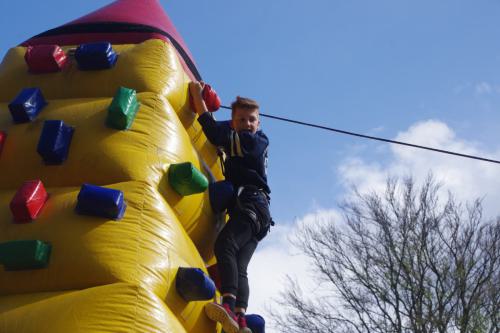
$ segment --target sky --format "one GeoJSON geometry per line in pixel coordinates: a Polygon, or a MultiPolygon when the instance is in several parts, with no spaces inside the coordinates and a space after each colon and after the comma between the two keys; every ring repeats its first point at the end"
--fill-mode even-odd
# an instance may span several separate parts
{"type": "MultiPolygon", "coordinates": [[[[216,1],[162,0],[162,4],[187,44],[204,79],[214,87],[227,106],[238,95],[255,98],[261,105],[261,112],[337,128],[496,159],[500,159],[500,23],[500,2],[493,0],[462,1],[458,0],[381,0],[377,1],[343,0],[290,0],[216,1]]],[[[352,184],[365,191],[382,189],[386,176],[412,175],[420,182],[430,172],[462,201],[481,196],[488,216],[498,216],[500,166],[487,163],[379,143],[262,118],[262,128],[270,139],[269,181],[272,191],[272,213],[277,225],[259,247],[249,269],[252,292],[249,311],[264,314],[266,307],[274,307],[272,300],[282,288],[285,274],[290,274],[311,286],[309,262],[290,245],[289,238],[300,223],[314,223],[322,219],[341,219],[337,206],[348,194],[352,184]]],[[[0,57],[13,46],[31,36],[69,21],[109,3],[105,0],[91,0],[70,2],[59,0],[33,1],[0,2],[1,21],[0,57]]],[[[223,120],[230,115],[221,110],[215,117],[223,120]]]]}

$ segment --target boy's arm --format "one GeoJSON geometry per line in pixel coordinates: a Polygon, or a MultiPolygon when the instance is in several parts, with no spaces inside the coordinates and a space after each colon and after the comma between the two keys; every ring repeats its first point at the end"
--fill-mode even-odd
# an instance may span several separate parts
{"type": "Polygon", "coordinates": [[[189,88],[192,99],[194,110],[198,115],[198,121],[202,126],[203,130],[209,141],[213,144],[217,146],[226,146],[229,140],[230,130],[229,126],[227,124],[216,122],[211,116],[202,97],[203,83],[194,81],[189,83],[189,88]]]}
{"type": "Polygon", "coordinates": [[[247,132],[249,131],[244,131],[239,134],[239,137],[242,149],[244,155],[251,156],[255,158],[260,158],[264,154],[268,147],[269,141],[267,137],[263,132],[259,130],[259,131],[255,133],[247,132]]]}

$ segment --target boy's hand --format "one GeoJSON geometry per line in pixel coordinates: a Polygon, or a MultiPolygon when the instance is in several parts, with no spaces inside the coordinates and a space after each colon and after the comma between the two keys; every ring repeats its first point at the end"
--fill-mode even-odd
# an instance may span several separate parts
{"type": "Polygon", "coordinates": [[[201,98],[204,85],[203,82],[197,81],[193,81],[189,83],[189,88],[191,95],[194,98],[198,96],[201,98]]]}
{"type": "Polygon", "coordinates": [[[208,111],[202,96],[202,92],[204,87],[204,83],[201,81],[193,81],[189,83],[190,99],[191,105],[194,109],[195,112],[199,115],[203,114],[203,113],[208,111]]]}

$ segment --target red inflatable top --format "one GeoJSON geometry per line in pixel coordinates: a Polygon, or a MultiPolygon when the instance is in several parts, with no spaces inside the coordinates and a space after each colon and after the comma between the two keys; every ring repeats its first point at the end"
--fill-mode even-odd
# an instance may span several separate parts
{"type": "Polygon", "coordinates": [[[140,43],[146,40],[154,38],[170,41],[176,49],[179,54],[184,67],[193,79],[201,80],[201,76],[197,70],[192,56],[182,38],[157,0],[118,0],[87,15],[56,28],[47,31],[31,38],[20,45],[24,46],[45,44],[70,45],[100,41],[107,41],[113,44],[123,44],[140,43]]]}

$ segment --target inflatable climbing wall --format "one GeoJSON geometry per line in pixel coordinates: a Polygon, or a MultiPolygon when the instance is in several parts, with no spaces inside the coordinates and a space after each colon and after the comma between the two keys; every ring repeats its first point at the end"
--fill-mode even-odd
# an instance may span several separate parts
{"type": "Polygon", "coordinates": [[[8,51],[0,68],[0,333],[54,332],[216,332],[221,330],[203,314],[203,305],[216,297],[213,283],[207,276],[207,266],[213,263],[212,246],[224,220],[212,213],[208,197],[207,184],[223,178],[214,147],[208,143],[188,104],[188,81],[200,78],[188,49],[156,0],[119,0],[89,15],[36,36],[8,51]]]}

